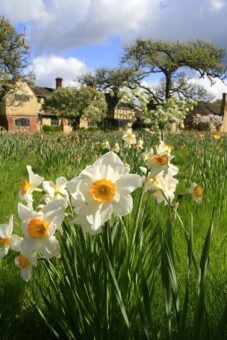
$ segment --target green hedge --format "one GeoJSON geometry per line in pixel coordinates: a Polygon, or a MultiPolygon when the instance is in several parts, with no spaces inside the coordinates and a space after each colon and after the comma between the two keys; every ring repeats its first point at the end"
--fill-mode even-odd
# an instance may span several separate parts
{"type": "Polygon", "coordinates": [[[42,131],[45,132],[57,132],[62,131],[62,126],[58,125],[60,126],[43,125],[42,127],[42,131]]]}

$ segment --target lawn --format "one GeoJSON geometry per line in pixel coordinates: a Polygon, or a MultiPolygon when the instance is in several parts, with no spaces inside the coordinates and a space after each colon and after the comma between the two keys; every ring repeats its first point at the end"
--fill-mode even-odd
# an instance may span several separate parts
{"type": "MultiPolygon", "coordinates": [[[[118,339],[123,337],[131,339],[227,339],[227,281],[226,277],[227,257],[227,161],[227,138],[215,139],[211,135],[187,132],[177,134],[166,134],[165,142],[173,146],[172,154],[174,158],[171,162],[179,168],[177,188],[173,202],[167,205],[157,203],[151,195],[142,192],[139,188],[133,193],[133,210],[131,214],[123,217],[113,217],[105,223],[101,233],[96,235],[84,234],[79,226],[72,227],[68,212],[63,225],[63,231],[58,236],[61,247],[61,257],[48,261],[40,259],[29,282],[24,282],[14,264],[15,252],[11,252],[0,261],[0,339],[118,339]],[[204,189],[201,203],[196,203],[186,191],[194,181],[204,189]]],[[[137,136],[144,140],[143,151],[138,151],[133,147],[124,149],[121,132],[84,131],[73,135],[64,136],[59,134],[39,134],[35,135],[0,133],[0,223],[7,223],[10,215],[14,214],[15,231],[21,235],[21,224],[17,209],[21,184],[27,177],[26,165],[31,165],[34,172],[48,180],[54,181],[60,176],[65,176],[68,181],[78,175],[86,166],[91,164],[108,151],[107,140],[112,150],[117,141],[120,145],[119,157],[130,166],[130,172],[144,176],[139,167],[144,166],[143,153],[159,143],[156,136],[147,131],[139,131],[137,136]]]]}

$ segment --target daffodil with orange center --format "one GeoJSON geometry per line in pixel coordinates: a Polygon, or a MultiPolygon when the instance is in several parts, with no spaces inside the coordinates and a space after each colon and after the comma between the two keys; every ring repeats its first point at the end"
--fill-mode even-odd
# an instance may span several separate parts
{"type": "Polygon", "coordinates": [[[164,175],[164,171],[160,172],[160,173],[153,177],[149,174],[145,181],[144,186],[144,190],[145,192],[149,192],[154,196],[158,203],[160,203],[164,202],[164,204],[168,204],[167,203],[172,201],[174,197],[175,190],[178,183],[178,180],[173,177],[169,174],[164,175]]]}
{"type": "Polygon", "coordinates": [[[32,194],[35,189],[42,183],[43,179],[44,178],[34,173],[30,165],[28,165],[27,168],[28,175],[29,179],[22,182],[21,187],[20,193],[19,194],[20,198],[24,200],[31,205],[33,200],[32,194]]]}
{"type": "Polygon", "coordinates": [[[37,265],[37,256],[38,255],[34,254],[31,256],[26,256],[21,254],[14,259],[15,264],[20,270],[20,274],[22,279],[26,281],[28,281],[31,279],[32,275],[32,267],[37,265]]]}
{"type": "Polygon", "coordinates": [[[195,201],[197,203],[201,203],[204,191],[203,187],[195,183],[192,183],[190,187],[187,191],[187,193],[191,195],[194,202],[195,201]]]}
{"type": "Polygon", "coordinates": [[[72,204],[77,215],[77,216],[74,222],[82,225],[83,230],[87,232],[94,233],[100,231],[103,224],[110,219],[112,214],[123,216],[131,212],[133,205],[133,201],[130,193],[136,189],[140,184],[141,180],[140,176],[129,173],[129,169],[125,167],[118,155],[112,152],[108,152],[102,156],[92,165],[84,169],[79,176],[68,183],[67,187],[71,194],[72,198],[72,204]]]}
{"type": "Polygon", "coordinates": [[[59,244],[57,240],[54,235],[57,228],[60,227],[64,218],[64,213],[66,205],[64,199],[55,199],[45,205],[42,209],[37,212],[26,206],[19,204],[18,208],[18,212],[20,217],[22,221],[22,226],[24,234],[24,238],[21,244],[21,251],[22,255],[28,257],[40,252],[43,257],[48,258],[59,255],[59,244]]]}
{"type": "Polygon", "coordinates": [[[13,235],[13,216],[11,216],[8,224],[0,224],[0,259],[2,258],[8,253],[9,249],[11,249],[17,251],[20,249],[20,244],[22,240],[22,238],[16,235],[13,235]]]}

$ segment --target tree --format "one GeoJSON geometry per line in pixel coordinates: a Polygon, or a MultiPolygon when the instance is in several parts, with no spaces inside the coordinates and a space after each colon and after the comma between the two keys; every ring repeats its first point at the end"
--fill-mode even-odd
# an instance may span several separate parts
{"type": "Polygon", "coordinates": [[[0,102],[6,92],[7,92],[15,87],[19,79],[25,78],[25,74],[23,74],[24,69],[28,66],[29,46],[25,42],[25,38],[24,34],[17,33],[15,29],[11,25],[4,17],[0,17],[0,102]]]}
{"type": "Polygon", "coordinates": [[[80,89],[71,87],[60,88],[54,91],[52,95],[48,97],[43,105],[43,110],[54,113],[62,117],[71,118],[75,118],[78,122],[81,117],[88,118],[96,122],[100,122],[106,116],[107,106],[104,94],[90,87],[82,85],[80,89]]]}
{"type": "Polygon", "coordinates": [[[88,73],[82,76],[79,80],[82,84],[95,84],[96,88],[100,90],[106,92],[112,93],[112,95],[119,98],[121,95],[121,91],[122,87],[126,86],[130,86],[134,83],[134,79],[135,75],[133,70],[130,68],[112,68],[114,69],[106,68],[97,68],[94,73],[88,73]]]}
{"type": "MultiPolygon", "coordinates": [[[[135,74],[139,74],[139,78],[143,79],[159,73],[164,77],[161,91],[154,91],[136,79],[137,85],[155,98],[157,102],[161,102],[163,99],[167,99],[175,95],[179,95],[189,97],[188,93],[195,93],[196,87],[191,84],[190,88],[187,87],[187,79],[185,76],[185,70],[188,68],[197,72],[201,78],[207,76],[210,80],[212,82],[214,78],[225,79],[226,75],[226,69],[222,62],[225,53],[224,49],[215,47],[213,44],[198,40],[194,42],[192,41],[185,43],[176,42],[172,43],[168,42],[138,39],[130,46],[125,48],[122,59],[122,64],[129,66],[133,69],[135,74]]],[[[197,89],[200,91],[201,87],[197,89]]]]}

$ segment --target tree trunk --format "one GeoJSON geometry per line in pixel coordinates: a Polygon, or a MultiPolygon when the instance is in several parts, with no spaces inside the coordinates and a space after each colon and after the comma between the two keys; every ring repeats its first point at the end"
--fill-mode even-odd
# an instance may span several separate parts
{"type": "Polygon", "coordinates": [[[166,80],[165,96],[165,99],[169,99],[170,98],[171,82],[171,74],[165,74],[166,80]]]}

